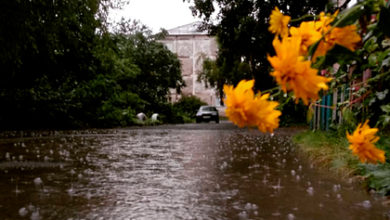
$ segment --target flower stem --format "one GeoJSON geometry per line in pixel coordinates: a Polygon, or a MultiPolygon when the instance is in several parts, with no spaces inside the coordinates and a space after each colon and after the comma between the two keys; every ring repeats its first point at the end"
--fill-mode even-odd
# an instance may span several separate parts
{"type": "Polygon", "coordinates": [[[307,18],[314,18],[315,20],[316,16],[314,15],[307,14],[303,16],[298,18],[293,19],[292,18],[290,22],[293,23],[294,22],[298,22],[303,20],[307,18]]]}

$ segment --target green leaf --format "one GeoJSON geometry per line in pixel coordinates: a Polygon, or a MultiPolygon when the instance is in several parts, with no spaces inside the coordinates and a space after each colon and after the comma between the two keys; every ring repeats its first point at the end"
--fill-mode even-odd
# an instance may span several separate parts
{"type": "Polygon", "coordinates": [[[383,110],[381,111],[383,111],[389,114],[390,112],[390,104],[386,105],[383,105],[379,107],[383,110]]]}
{"type": "Polygon", "coordinates": [[[384,59],[382,63],[382,67],[387,66],[389,66],[390,62],[390,57],[389,57],[385,59],[384,59]]]}
{"type": "MultiPolygon", "coordinates": [[[[357,56],[355,52],[351,51],[348,49],[342,46],[336,44],[330,51],[328,51],[325,57],[325,60],[319,59],[317,60],[321,61],[320,64],[326,66],[328,65],[329,66],[333,65],[335,63],[343,64],[348,63],[353,60],[360,60],[360,57],[357,56]]],[[[316,63],[314,66],[318,68],[321,68],[319,67],[321,66],[316,63]]]]}
{"type": "Polygon", "coordinates": [[[320,56],[319,58],[318,56],[315,62],[312,66],[313,67],[317,69],[320,69],[323,64],[325,60],[325,56],[320,56]]]}
{"type": "Polygon", "coordinates": [[[383,100],[386,96],[388,93],[388,89],[383,90],[385,91],[380,92],[376,92],[376,96],[377,96],[379,100],[383,100]]]}
{"type": "Polygon", "coordinates": [[[384,39],[382,42],[383,49],[384,48],[389,47],[390,45],[390,39],[384,39]]]}
{"type": "Polygon", "coordinates": [[[390,116],[388,115],[381,115],[379,118],[379,123],[382,124],[383,127],[385,127],[390,124],[390,116]]]}
{"type": "Polygon", "coordinates": [[[385,58],[390,55],[390,49],[387,50],[382,52],[379,52],[378,55],[378,63],[382,63],[384,59],[385,58]]]}
{"type": "Polygon", "coordinates": [[[373,96],[373,97],[369,99],[368,105],[371,106],[378,100],[373,96]]]}
{"type": "Polygon", "coordinates": [[[370,30],[367,34],[364,35],[362,41],[365,42],[368,40],[372,37],[373,37],[374,32],[372,31],[374,30],[370,30]]]}
{"type": "Polygon", "coordinates": [[[378,39],[374,36],[372,37],[366,41],[366,42],[363,47],[363,49],[364,49],[368,52],[370,53],[376,50],[379,46],[376,42],[377,40],[378,39]]]}
{"type": "Polygon", "coordinates": [[[313,56],[321,41],[322,40],[318,40],[318,41],[314,43],[314,44],[310,46],[309,50],[308,55],[310,58],[313,56]]]}
{"type": "Polygon", "coordinates": [[[368,58],[369,65],[374,66],[377,64],[377,56],[374,52],[374,54],[370,54],[368,58]]]}
{"type": "Polygon", "coordinates": [[[339,14],[339,19],[335,22],[334,26],[337,27],[343,27],[349,25],[354,24],[363,13],[364,12],[364,8],[363,5],[359,4],[356,4],[356,5],[346,10],[345,10],[339,14]]]}

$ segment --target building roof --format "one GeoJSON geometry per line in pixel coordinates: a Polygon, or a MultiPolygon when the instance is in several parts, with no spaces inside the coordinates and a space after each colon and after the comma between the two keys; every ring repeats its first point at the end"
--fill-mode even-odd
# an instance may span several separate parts
{"type": "Polygon", "coordinates": [[[172,29],[168,30],[169,35],[208,35],[208,34],[207,30],[202,31],[198,29],[201,24],[201,22],[197,22],[199,21],[195,22],[177,27],[172,29]]]}

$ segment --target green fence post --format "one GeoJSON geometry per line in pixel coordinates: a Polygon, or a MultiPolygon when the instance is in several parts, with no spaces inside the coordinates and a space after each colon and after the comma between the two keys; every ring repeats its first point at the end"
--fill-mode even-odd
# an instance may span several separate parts
{"type": "Polygon", "coordinates": [[[328,108],[326,108],[326,130],[329,130],[329,126],[331,121],[332,113],[332,109],[330,108],[332,105],[332,96],[333,95],[329,94],[327,96],[327,102],[326,106],[330,107],[328,108]]]}
{"type": "Polygon", "coordinates": [[[326,109],[322,107],[325,106],[326,96],[323,96],[321,100],[320,108],[321,112],[320,126],[321,130],[325,130],[325,113],[326,109]]]}

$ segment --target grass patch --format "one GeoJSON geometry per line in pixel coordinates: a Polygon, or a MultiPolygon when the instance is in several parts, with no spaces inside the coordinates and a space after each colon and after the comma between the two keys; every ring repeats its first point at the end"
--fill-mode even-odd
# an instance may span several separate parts
{"type": "Polygon", "coordinates": [[[378,193],[389,196],[390,194],[390,165],[388,162],[384,164],[374,165],[370,164],[364,165],[362,165],[363,171],[365,173],[364,177],[366,178],[367,182],[367,186],[369,189],[373,189],[377,191],[378,193]]]}
{"type": "Polygon", "coordinates": [[[389,135],[381,136],[381,140],[377,143],[377,147],[386,151],[386,156],[387,160],[385,164],[371,165],[373,164],[362,164],[356,156],[354,156],[348,148],[349,144],[347,138],[338,136],[336,132],[312,131],[304,131],[294,136],[293,141],[299,146],[301,151],[305,153],[313,163],[320,167],[329,169],[343,177],[354,177],[365,180],[368,189],[374,189],[379,193],[385,195],[390,195],[390,165],[389,161],[390,151],[390,139],[389,135]]]}
{"type": "Polygon", "coordinates": [[[345,177],[357,172],[359,162],[357,158],[353,156],[348,148],[348,142],[346,138],[339,137],[333,133],[318,131],[313,132],[311,131],[305,131],[294,136],[293,141],[299,145],[301,150],[317,165],[324,168],[330,169],[345,177]]]}

